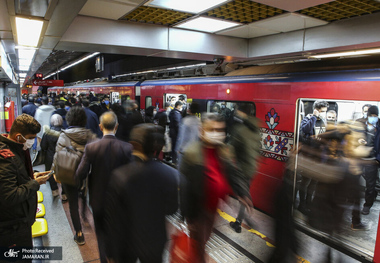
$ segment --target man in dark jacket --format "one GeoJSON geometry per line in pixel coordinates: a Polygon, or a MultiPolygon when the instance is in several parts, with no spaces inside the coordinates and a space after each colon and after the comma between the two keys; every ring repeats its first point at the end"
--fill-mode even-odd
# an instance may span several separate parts
{"type": "Polygon", "coordinates": [[[86,128],[91,130],[92,132],[96,134],[98,138],[101,138],[102,136],[102,132],[100,131],[99,124],[99,120],[97,115],[87,107],[89,107],[89,101],[87,100],[83,100],[82,103],[87,117],[87,121],[86,128]]]}
{"type": "MultiPolygon", "coordinates": [[[[259,153],[261,146],[260,142],[261,138],[260,132],[256,118],[254,116],[254,107],[252,103],[240,103],[235,113],[234,119],[234,123],[232,127],[231,137],[229,142],[235,151],[237,163],[245,178],[248,187],[250,187],[251,183],[256,171],[257,161],[260,155],[259,153]]],[[[240,210],[235,222],[231,222],[230,225],[236,232],[241,233],[241,224],[244,218],[245,210],[245,205],[241,204],[240,210]]]]}
{"type": "Polygon", "coordinates": [[[29,100],[28,98],[29,103],[26,105],[22,107],[22,113],[28,114],[29,115],[33,117],[34,117],[37,107],[38,108],[34,103],[34,98],[33,96],[29,96],[29,100]]]}
{"type": "Polygon", "coordinates": [[[109,240],[107,248],[114,262],[136,262],[137,258],[143,263],[163,263],[163,253],[167,237],[165,216],[176,212],[178,205],[178,171],[153,159],[157,148],[153,145],[163,147],[163,136],[153,124],[141,124],[132,129],[130,141],[134,148],[133,155],[134,161],[115,170],[112,176],[106,196],[106,210],[105,217],[107,221],[107,231],[109,240]]]}
{"type": "Polygon", "coordinates": [[[362,214],[366,215],[370,213],[370,209],[372,206],[378,194],[375,188],[376,186],[376,180],[378,176],[378,172],[380,157],[380,134],[379,111],[377,106],[371,106],[368,110],[367,122],[365,122],[366,134],[366,146],[373,147],[373,149],[367,159],[367,163],[364,167],[364,177],[366,181],[365,202],[362,210],[362,214]]]}
{"type": "Polygon", "coordinates": [[[46,172],[38,173],[33,173],[32,165],[28,149],[33,145],[34,140],[41,128],[40,124],[32,117],[26,114],[22,114],[16,118],[12,125],[9,135],[4,135],[0,136],[0,229],[0,247],[12,247],[16,246],[29,247],[33,247],[31,228],[35,220],[37,205],[37,192],[41,184],[45,184],[49,177],[46,172]]]}
{"type": "Polygon", "coordinates": [[[110,178],[112,171],[117,168],[130,162],[132,158],[132,147],[129,143],[116,139],[115,135],[118,125],[117,116],[111,111],[103,114],[100,118],[100,126],[104,135],[101,140],[86,145],[84,154],[76,172],[77,181],[79,182],[84,180],[88,175],[88,178],[90,204],[93,210],[93,214],[99,249],[101,262],[107,262],[106,258],[104,237],[105,233],[104,228],[104,197],[110,178]]]}
{"type": "MultiPolygon", "coordinates": [[[[300,140],[306,143],[308,142],[310,137],[313,136],[317,137],[326,131],[326,116],[329,105],[328,102],[321,100],[316,100],[313,105],[313,113],[306,116],[301,122],[301,136],[300,140]]],[[[310,207],[312,199],[315,189],[317,185],[317,181],[311,179],[303,176],[300,183],[299,188],[300,204],[299,202],[298,210],[304,214],[308,214],[310,211],[310,207]]],[[[302,170],[301,172],[300,172],[302,177],[302,170]]]]}
{"type": "Polygon", "coordinates": [[[58,101],[57,104],[57,109],[53,112],[53,116],[54,114],[58,114],[62,117],[63,121],[62,128],[64,129],[68,128],[68,126],[66,120],[66,116],[67,112],[65,108],[65,102],[63,101],[58,101]]]}
{"type": "Polygon", "coordinates": [[[170,120],[169,127],[169,134],[171,139],[172,145],[172,161],[174,165],[177,161],[177,157],[176,148],[177,139],[179,131],[179,127],[182,117],[181,113],[182,107],[182,103],[178,100],[175,104],[175,108],[170,112],[169,117],[169,122],[170,120]]]}
{"type": "Polygon", "coordinates": [[[210,236],[212,229],[219,199],[225,198],[233,190],[241,202],[247,206],[252,206],[249,190],[240,169],[234,165],[234,158],[228,146],[224,144],[226,125],[223,116],[213,113],[203,113],[202,118],[201,141],[195,142],[185,150],[179,171],[185,176],[187,183],[186,187],[181,187],[181,210],[187,221],[190,232],[190,236],[197,241],[196,254],[199,257],[196,262],[205,262],[205,245],[210,236]]]}

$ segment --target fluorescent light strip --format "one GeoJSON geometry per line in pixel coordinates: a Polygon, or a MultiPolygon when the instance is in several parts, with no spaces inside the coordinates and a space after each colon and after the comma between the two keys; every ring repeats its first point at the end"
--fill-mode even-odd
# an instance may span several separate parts
{"type": "Polygon", "coordinates": [[[376,48],[378,49],[369,49],[363,50],[351,51],[335,53],[331,53],[318,55],[313,55],[309,57],[313,58],[325,58],[338,57],[351,56],[364,55],[380,53],[380,48],[376,48]]]}
{"type": "Polygon", "coordinates": [[[189,20],[181,24],[175,26],[175,27],[180,28],[207,32],[212,33],[223,30],[240,25],[239,23],[228,21],[206,17],[197,17],[197,18],[189,20]]]}
{"type": "Polygon", "coordinates": [[[184,12],[197,14],[213,7],[220,5],[225,2],[227,2],[230,0],[190,0],[192,1],[186,0],[152,0],[148,5],[150,6],[167,9],[171,10],[175,10],[184,12]]]}
{"type": "Polygon", "coordinates": [[[86,60],[99,54],[100,54],[100,52],[97,52],[93,53],[68,65],[52,73],[51,73],[43,78],[44,80],[60,72],[65,70],[78,64],[86,60]]]}
{"type": "Polygon", "coordinates": [[[196,64],[185,66],[181,66],[168,68],[164,69],[156,70],[151,70],[139,72],[128,73],[114,76],[112,77],[114,78],[126,76],[136,75],[141,74],[153,73],[165,71],[176,70],[188,68],[198,67],[202,66],[206,66],[206,63],[198,63],[200,64],[196,64]]]}
{"type": "Polygon", "coordinates": [[[42,31],[43,21],[39,20],[26,19],[24,18],[16,17],[16,25],[17,35],[18,45],[24,46],[28,46],[37,47],[40,38],[41,32],[42,31]]]}

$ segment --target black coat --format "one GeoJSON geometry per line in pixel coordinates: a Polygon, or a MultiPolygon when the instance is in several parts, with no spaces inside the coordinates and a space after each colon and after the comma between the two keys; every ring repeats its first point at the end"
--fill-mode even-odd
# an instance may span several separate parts
{"type": "Polygon", "coordinates": [[[135,161],[127,165],[121,167],[114,171],[106,196],[106,211],[105,215],[108,220],[107,230],[109,240],[114,242],[107,248],[108,252],[107,254],[116,259],[116,262],[127,262],[127,259],[136,257],[146,260],[142,262],[158,262],[152,260],[161,256],[167,239],[165,216],[171,214],[175,213],[178,207],[178,171],[157,161],[153,161],[143,162],[139,159],[135,157],[135,161]]]}
{"type": "Polygon", "coordinates": [[[169,124],[170,132],[170,136],[172,139],[172,140],[177,138],[179,130],[179,126],[182,118],[180,110],[174,109],[169,113],[169,118],[170,122],[169,124]]]}
{"type": "Polygon", "coordinates": [[[105,135],[102,139],[88,144],[86,145],[82,159],[77,170],[76,175],[78,182],[83,180],[88,176],[89,195],[90,203],[93,209],[94,213],[102,213],[104,197],[110,178],[112,171],[117,168],[130,162],[132,158],[132,148],[131,144],[119,140],[111,135],[105,135]],[[89,175],[90,170],[91,174],[89,175]]]}
{"type": "Polygon", "coordinates": [[[84,108],[86,115],[87,119],[86,128],[91,130],[94,134],[96,134],[98,138],[100,138],[102,137],[102,133],[99,127],[99,120],[97,115],[93,111],[88,108],[84,108]]]}
{"type": "Polygon", "coordinates": [[[11,226],[21,224],[26,224],[31,227],[35,220],[37,205],[37,192],[39,189],[39,183],[31,178],[33,175],[32,166],[29,155],[29,151],[23,151],[23,144],[18,143],[0,135],[0,217],[0,230],[3,228],[7,229],[11,226]]]}
{"type": "Polygon", "coordinates": [[[40,145],[45,154],[45,167],[46,171],[50,170],[51,166],[52,165],[56,147],[57,142],[61,132],[61,127],[53,127],[49,128],[48,126],[44,126],[44,133],[40,145]]]}
{"type": "Polygon", "coordinates": [[[66,116],[67,112],[65,109],[60,108],[56,110],[52,113],[52,115],[57,114],[59,114],[63,119],[63,123],[62,127],[63,129],[67,129],[68,127],[66,120],[66,116]]]}

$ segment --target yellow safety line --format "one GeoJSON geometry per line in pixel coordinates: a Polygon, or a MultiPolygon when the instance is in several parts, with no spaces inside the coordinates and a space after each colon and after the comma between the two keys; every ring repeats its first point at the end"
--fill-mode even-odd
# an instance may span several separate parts
{"type": "MultiPolygon", "coordinates": [[[[217,209],[218,214],[227,221],[229,222],[233,222],[237,220],[236,219],[228,214],[224,212],[219,209],[217,209]]],[[[251,229],[247,230],[250,232],[257,235],[263,239],[267,238],[266,237],[265,235],[251,228],[251,229]]],[[[310,263],[310,262],[306,260],[299,256],[297,256],[298,262],[299,263],[310,263]]],[[[266,245],[273,248],[275,247],[274,245],[267,241],[266,240],[266,245]]]]}

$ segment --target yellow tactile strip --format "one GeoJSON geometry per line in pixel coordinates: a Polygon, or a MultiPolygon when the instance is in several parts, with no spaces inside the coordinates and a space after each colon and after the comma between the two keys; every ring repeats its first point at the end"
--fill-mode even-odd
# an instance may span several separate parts
{"type": "Polygon", "coordinates": [[[165,25],[172,25],[176,23],[194,15],[177,11],[163,9],[152,7],[145,6],[141,6],[132,12],[121,18],[123,20],[132,21],[134,22],[147,23],[165,25]]]}
{"type": "Polygon", "coordinates": [[[356,16],[364,15],[369,14],[380,11],[380,2],[373,0],[337,0],[332,2],[308,8],[298,11],[299,13],[330,22],[333,21],[349,18],[356,16]]]}
{"type": "Polygon", "coordinates": [[[235,0],[207,12],[207,15],[210,16],[224,19],[237,22],[244,23],[249,23],[274,16],[285,12],[284,10],[258,3],[248,0],[235,0]]]}

